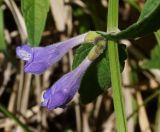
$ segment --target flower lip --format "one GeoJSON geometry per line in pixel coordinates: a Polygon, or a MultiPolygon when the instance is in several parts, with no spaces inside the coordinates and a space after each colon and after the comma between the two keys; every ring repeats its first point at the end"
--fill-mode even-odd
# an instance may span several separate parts
{"type": "Polygon", "coordinates": [[[42,93],[42,99],[43,97],[42,102],[44,99],[48,99],[51,91],[51,89],[47,89],[49,90],[44,90],[42,93]]]}
{"type": "Polygon", "coordinates": [[[50,92],[50,90],[48,91],[44,90],[42,93],[41,98],[41,106],[46,106],[48,102],[48,99],[46,99],[50,96],[47,97],[46,94],[45,96],[46,92],[50,92]]]}
{"type": "Polygon", "coordinates": [[[66,96],[66,94],[59,92],[55,92],[57,93],[53,95],[53,97],[52,96],[52,92],[51,89],[49,89],[42,92],[41,106],[45,107],[49,110],[52,110],[58,108],[63,108],[63,109],[67,107],[68,102],[72,99],[72,96],[66,96]],[[54,98],[54,102],[53,103],[53,99],[52,98],[54,98]],[[48,97],[45,97],[46,96],[48,97]]]}
{"type": "Polygon", "coordinates": [[[32,60],[33,56],[32,48],[28,45],[24,45],[22,46],[18,46],[16,49],[16,53],[18,57],[25,61],[27,61],[27,62],[32,60]]]}

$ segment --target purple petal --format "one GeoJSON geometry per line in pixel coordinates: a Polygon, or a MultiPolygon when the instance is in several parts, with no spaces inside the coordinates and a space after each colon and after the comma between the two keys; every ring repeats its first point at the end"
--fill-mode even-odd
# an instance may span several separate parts
{"type": "Polygon", "coordinates": [[[28,45],[24,45],[20,47],[17,47],[16,52],[18,57],[26,61],[26,64],[23,71],[35,74],[40,74],[42,73],[52,65],[59,61],[68,51],[69,49],[73,48],[73,47],[78,45],[83,42],[86,34],[82,34],[82,35],[77,36],[63,42],[57,43],[49,46],[43,47],[31,47],[28,45]]]}
{"type": "Polygon", "coordinates": [[[86,70],[89,66],[91,63],[91,61],[86,58],[76,69],[70,72],[65,75],[54,84],[50,89],[46,90],[43,94],[42,106],[47,107],[49,110],[54,109],[58,107],[63,108],[71,101],[73,97],[78,90],[80,86],[81,80],[86,70]]]}
{"type": "Polygon", "coordinates": [[[46,63],[42,62],[30,62],[26,63],[26,65],[24,67],[24,71],[30,73],[36,74],[40,74],[44,72],[42,71],[45,71],[48,67],[48,65],[46,63]]]}

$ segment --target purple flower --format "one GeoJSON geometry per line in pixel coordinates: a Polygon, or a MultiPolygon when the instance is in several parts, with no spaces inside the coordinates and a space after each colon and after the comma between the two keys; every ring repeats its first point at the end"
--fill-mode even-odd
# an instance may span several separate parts
{"type": "Polygon", "coordinates": [[[49,89],[45,91],[44,92],[42,95],[42,101],[41,105],[48,108],[50,110],[57,108],[57,107],[64,108],[73,97],[78,90],[80,86],[81,80],[86,70],[89,66],[91,63],[91,61],[86,57],[81,64],[77,68],[70,72],[65,75],[61,78],[49,89]]]}
{"type": "Polygon", "coordinates": [[[84,34],[77,36],[63,42],[56,43],[52,45],[44,47],[32,47],[28,45],[26,45],[20,46],[16,48],[16,53],[18,57],[25,61],[26,61],[26,63],[24,67],[24,71],[27,72],[29,72],[35,74],[40,74],[42,73],[48,68],[52,65],[59,61],[68,51],[70,49],[78,45],[83,42],[86,35],[87,34],[84,34]]]}

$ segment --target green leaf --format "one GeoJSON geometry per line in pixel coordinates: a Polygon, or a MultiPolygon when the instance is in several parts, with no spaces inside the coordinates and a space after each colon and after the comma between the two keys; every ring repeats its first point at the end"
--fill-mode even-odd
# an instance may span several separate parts
{"type": "Polygon", "coordinates": [[[159,29],[160,27],[160,16],[159,18],[160,10],[160,0],[147,0],[147,2],[145,4],[144,9],[143,9],[139,18],[138,21],[127,28],[121,31],[121,32],[116,33],[112,33],[98,32],[107,38],[108,39],[112,39],[116,40],[124,38],[134,38],[141,37],[145,35],[155,31],[159,29]]]}
{"type": "MultiPolygon", "coordinates": [[[[107,48],[106,48],[105,52],[96,59],[87,70],[82,80],[79,92],[82,103],[88,103],[92,101],[105,90],[111,86],[111,79],[110,72],[108,55],[107,48]]],[[[90,43],[84,43],[86,44],[82,44],[76,51],[76,52],[73,63],[73,69],[77,67],[83,60],[88,54],[91,49],[94,45],[90,43]]],[[[122,70],[124,66],[124,60],[126,59],[126,55],[124,46],[119,46],[119,47],[121,67],[122,70]]]]}
{"type": "Polygon", "coordinates": [[[36,46],[39,45],[41,38],[41,36],[45,26],[45,22],[47,17],[47,14],[49,10],[49,0],[21,0],[21,4],[22,10],[24,16],[27,29],[29,42],[32,46],[36,46]]]}
{"type": "Polygon", "coordinates": [[[160,69],[160,60],[159,62],[160,56],[160,46],[157,45],[151,52],[151,59],[147,61],[144,62],[142,66],[142,68],[149,69],[160,69]]]}
{"type": "Polygon", "coordinates": [[[154,33],[158,44],[160,47],[160,28],[158,31],[154,33]]]}
{"type": "Polygon", "coordinates": [[[6,46],[4,38],[4,28],[3,15],[3,11],[1,7],[0,8],[0,50],[2,50],[6,49],[6,46]]]}
{"type": "Polygon", "coordinates": [[[127,0],[127,2],[131,4],[133,7],[139,11],[141,10],[138,4],[137,5],[137,0],[127,0]]]}
{"type": "MultiPolygon", "coordinates": [[[[97,77],[97,72],[95,72],[96,66],[95,64],[97,60],[92,64],[91,65],[86,72],[82,80],[79,92],[80,94],[80,96],[82,103],[88,103],[95,99],[95,98],[104,91],[101,89],[100,88],[97,77]]],[[[74,56],[73,66],[72,64],[73,69],[77,67],[83,60],[88,54],[91,49],[92,49],[93,45],[94,44],[88,43],[84,43],[86,44],[82,44],[76,51],[75,58],[74,56]]]]}

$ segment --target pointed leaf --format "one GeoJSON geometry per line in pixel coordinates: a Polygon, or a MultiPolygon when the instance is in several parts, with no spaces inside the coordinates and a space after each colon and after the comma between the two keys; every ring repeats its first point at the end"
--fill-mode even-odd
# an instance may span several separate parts
{"type": "Polygon", "coordinates": [[[147,2],[145,4],[144,9],[143,9],[139,18],[138,21],[127,28],[121,31],[121,32],[116,33],[112,33],[98,32],[107,38],[112,39],[116,39],[116,40],[124,38],[134,38],[141,37],[145,35],[155,31],[159,29],[160,27],[160,16],[159,18],[160,10],[160,0],[147,0],[147,2]]]}
{"type": "Polygon", "coordinates": [[[1,7],[0,8],[0,50],[2,50],[6,49],[6,47],[4,37],[4,28],[3,15],[3,11],[1,7]]]}
{"type": "Polygon", "coordinates": [[[21,4],[22,10],[24,16],[27,29],[29,42],[32,46],[36,46],[39,45],[41,38],[42,33],[44,29],[45,23],[47,16],[47,15],[49,8],[49,0],[21,0],[21,4]]]}

